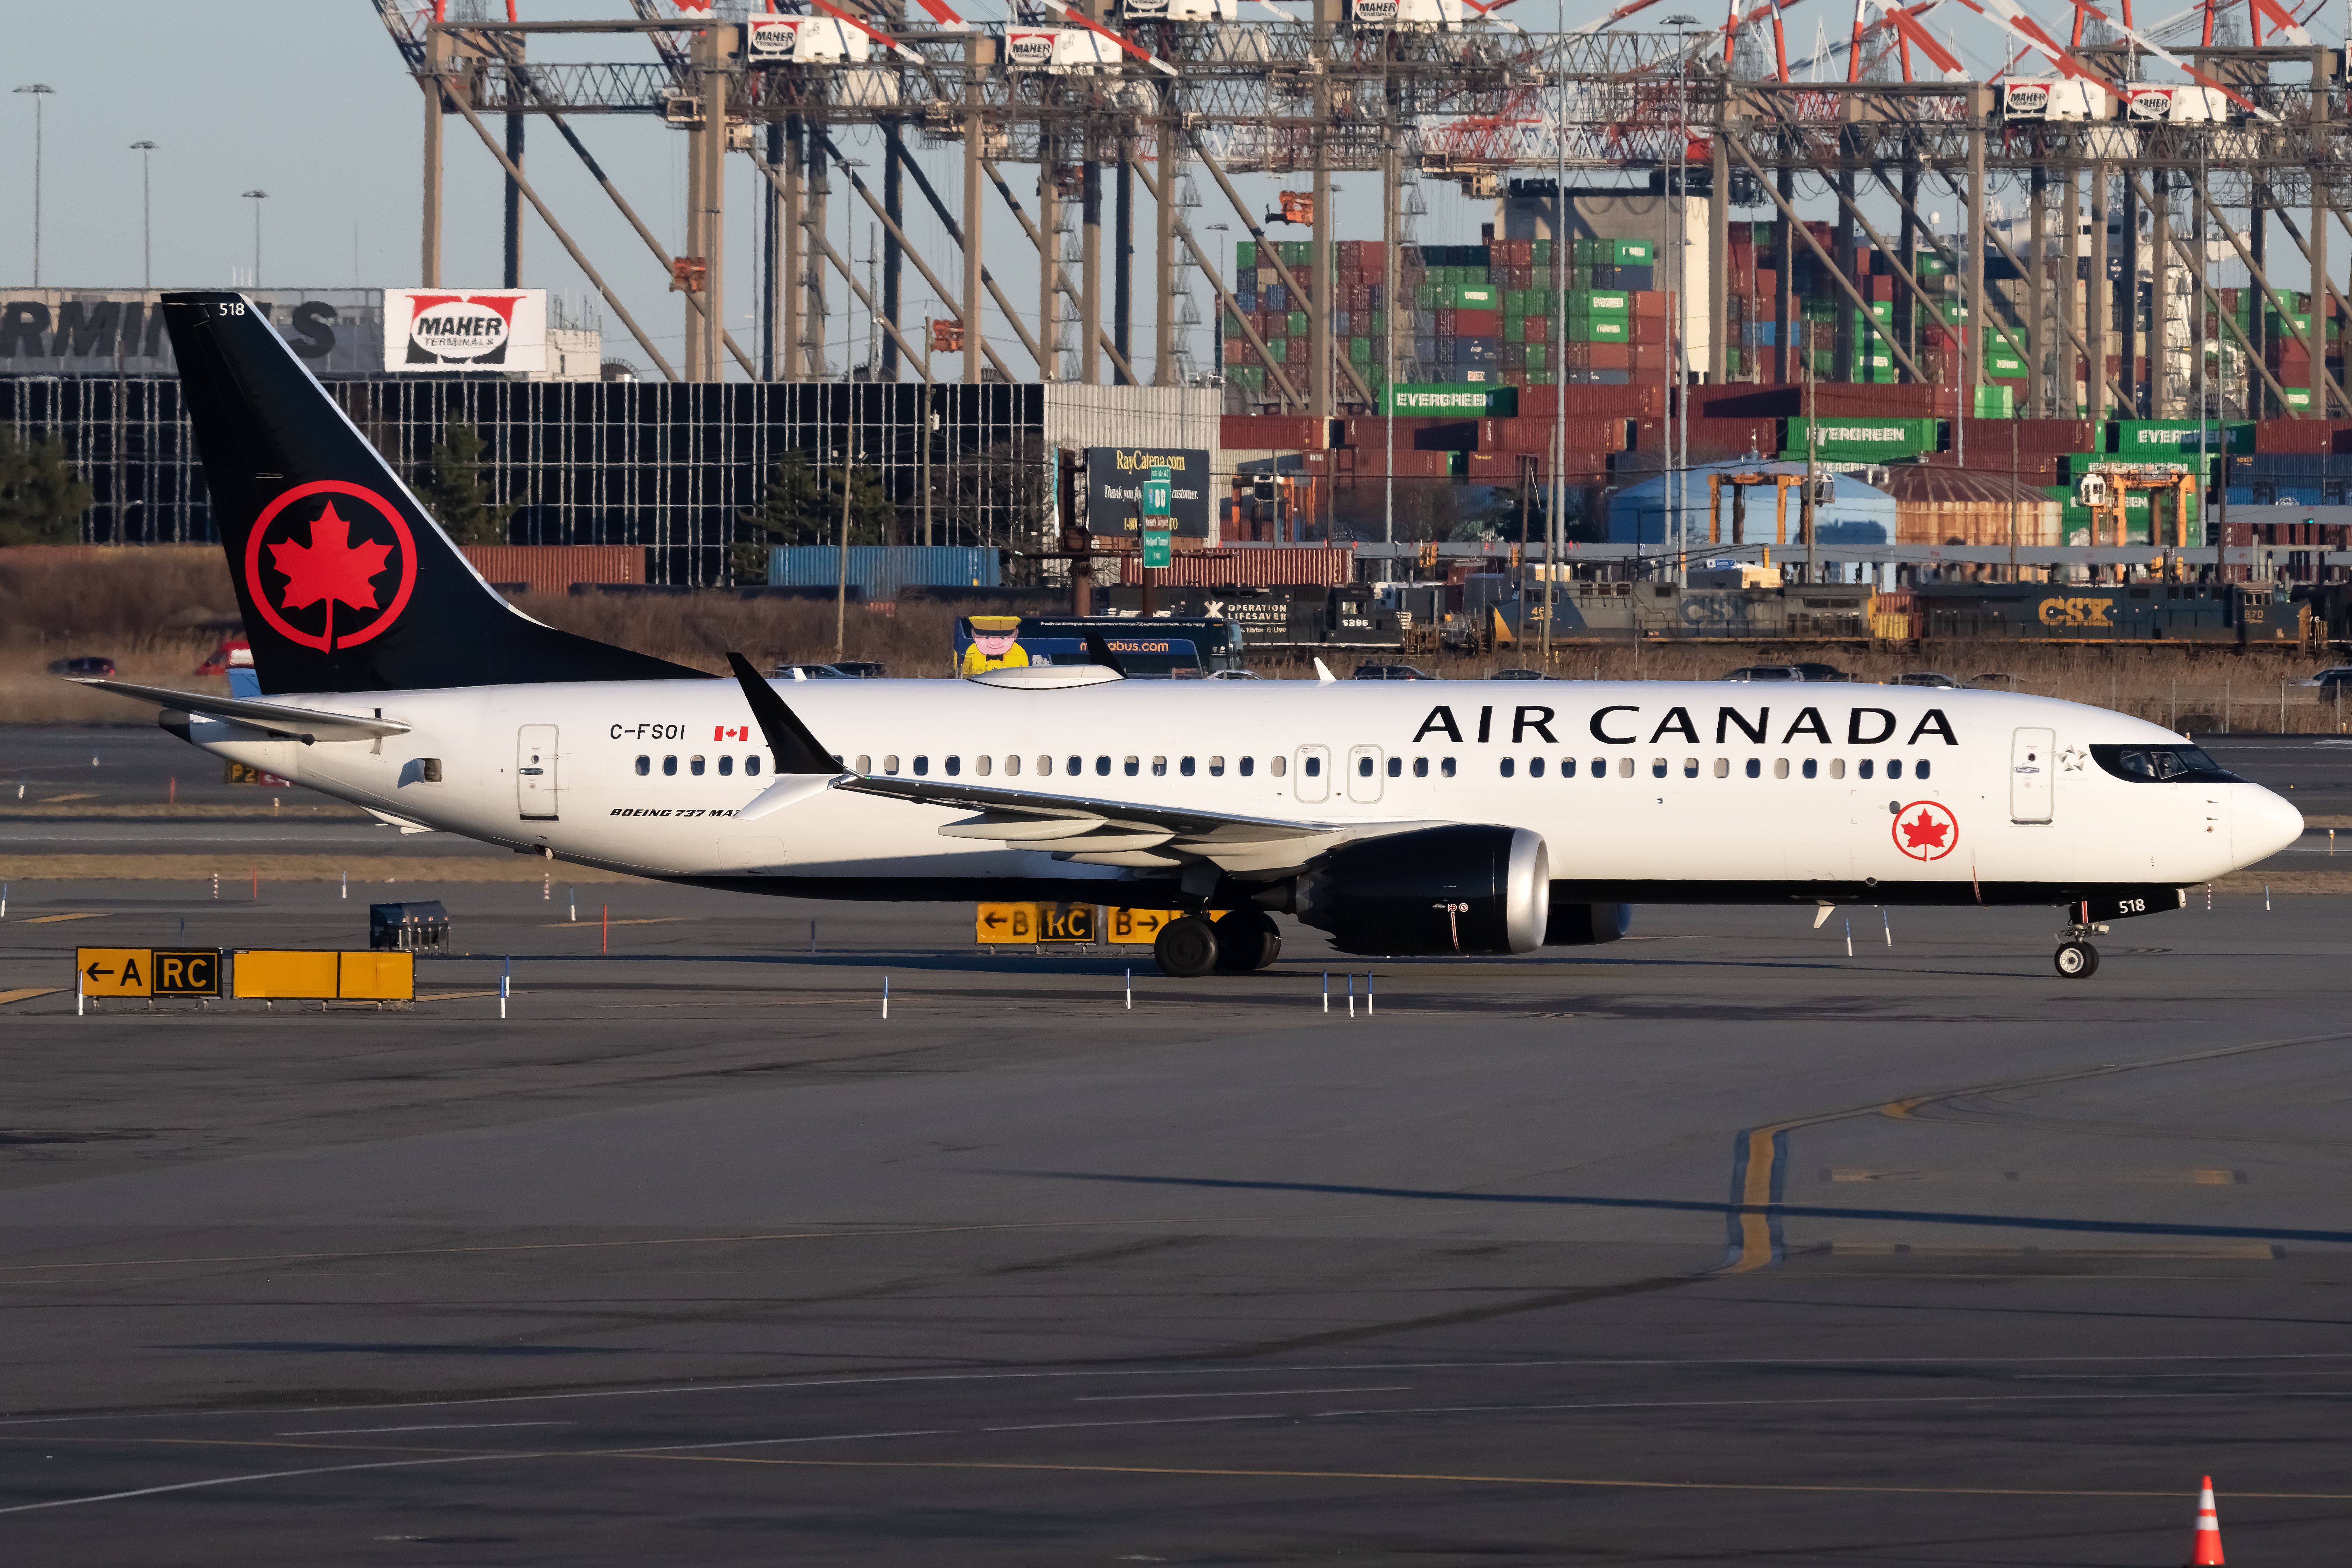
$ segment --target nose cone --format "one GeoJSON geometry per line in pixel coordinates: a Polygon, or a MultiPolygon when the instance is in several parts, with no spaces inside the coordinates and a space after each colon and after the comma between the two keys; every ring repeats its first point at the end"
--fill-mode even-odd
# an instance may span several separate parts
{"type": "Polygon", "coordinates": [[[2258,785],[2242,784],[2235,787],[2232,813],[2232,858],[2242,866],[2251,865],[2277,853],[2297,841],[2305,826],[2300,811],[2278,795],[2258,785]]]}

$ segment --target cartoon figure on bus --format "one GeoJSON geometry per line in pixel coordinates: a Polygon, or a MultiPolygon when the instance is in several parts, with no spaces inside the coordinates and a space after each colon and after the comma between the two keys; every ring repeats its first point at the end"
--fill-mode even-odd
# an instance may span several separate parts
{"type": "Polygon", "coordinates": [[[968,616],[973,641],[960,661],[958,674],[964,678],[997,669],[1029,667],[1032,659],[1017,640],[1022,618],[1013,615],[968,616]]]}

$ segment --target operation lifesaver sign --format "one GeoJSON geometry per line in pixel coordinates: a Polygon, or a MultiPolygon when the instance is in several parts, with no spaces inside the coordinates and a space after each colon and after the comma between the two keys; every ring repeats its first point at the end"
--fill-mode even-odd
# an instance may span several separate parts
{"type": "Polygon", "coordinates": [[[461,290],[443,289],[385,289],[384,294],[384,369],[393,372],[477,370],[508,373],[543,373],[546,368],[546,291],[542,289],[461,290]]]}

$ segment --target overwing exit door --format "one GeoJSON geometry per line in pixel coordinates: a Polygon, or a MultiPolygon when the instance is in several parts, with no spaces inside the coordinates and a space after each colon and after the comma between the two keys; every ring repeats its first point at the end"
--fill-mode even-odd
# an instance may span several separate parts
{"type": "Polygon", "coordinates": [[[2048,823],[2052,821],[2052,784],[2054,773],[2054,731],[2050,729],[2021,729],[2013,731],[2011,781],[2011,800],[2013,823],[2048,823]]]}
{"type": "Polygon", "coordinates": [[[551,725],[525,725],[520,729],[517,768],[518,814],[523,819],[555,819],[559,816],[558,727],[551,725]]]}

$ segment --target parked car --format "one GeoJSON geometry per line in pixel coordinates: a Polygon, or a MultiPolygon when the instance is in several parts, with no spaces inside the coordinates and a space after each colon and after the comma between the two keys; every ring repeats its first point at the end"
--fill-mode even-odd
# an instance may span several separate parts
{"type": "Polygon", "coordinates": [[[843,676],[864,679],[881,679],[887,677],[887,664],[877,661],[849,661],[836,660],[829,667],[843,676]]]}
{"type": "Polygon", "coordinates": [[[116,662],[110,658],[100,656],[81,656],[52,661],[47,668],[51,674],[73,678],[113,678],[117,672],[116,662]]]}
{"type": "Polygon", "coordinates": [[[1436,678],[1410,665],[1396,664],[1359,664],[1350,679],[1361,680],[1424,680],[1436,678]]]}
{"type": "Polygon", "coordinates": [[[1208,672],[1204,679],[1212,680],[1224,680],[1253,681],[1264,679],[1255,672],[1245,669],[1225,669],[1208,672]]]}
{"type": "Polygon", "coordinates": [[[2342,686],[2352,686],[2352,665],[2325,668],[2310,678],[2294,684],[2299,687],[2313,687],[2331,689],[2342,686]]]}
{"type": "Polygon", "coordinates": [[[2021,678],[2011,674],[1998,672],[1986,672],[1970,678],[1965,684],[1967,689],[2012,691],[2018,689],[2021,678]]]}
{"type": "Polygon", "coordinates": [[[1802,679],[1791,666],[1753,666],[1735,669],[1722,678],[1727,682],[1781,682],[1797,680],[1802,679]]]}
{"type": "Polygon", "coordinates": [[[1931,671],[1900,673],[1892,683],[1900,686],[1922,687],[1940,689],[1959,689],[1960,682],[1948,675],[1931,671]]]}
{"type": "Polygon", "coordinates": [[[1550,679],[1545,671],[1520,668],[1498,669],[1491,673],[1488,679],[1498,680],[1543,680],[1550,679]]]}
{"type": "Polygon", "coordinates": [[[226,676],[231,668],[250,668],[254,663],[248,640],[239,637],[225,638],[194,673],[200,676],[226,676]]]}
{"type": "Polygon", "coordinates": [[[1811,682],[1850,682],[1854,679],[1850,673],[1828,664],[1814,662],[1801,662],[1790,667],[1797,679],[1811,682]]]}
{"type": "Polygon", "coordinates": [[[831,664],[781,664],[772,673],[771,679],[798,680],[848,678],[844,670],[831,664]]]}

